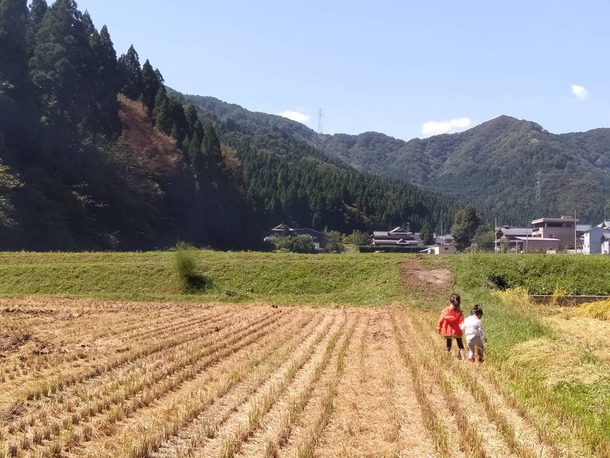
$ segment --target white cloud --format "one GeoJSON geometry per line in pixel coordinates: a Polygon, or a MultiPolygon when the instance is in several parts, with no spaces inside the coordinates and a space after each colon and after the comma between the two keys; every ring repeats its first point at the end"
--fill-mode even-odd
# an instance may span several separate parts
{"type": "Polygon", "coordinates": [[[289,110],[285,110],[285,111],[279,113],[280,116],[305,124],[310,121],[310,117],[307,115],[298,111],[289,110]]]}
{"type": "Polygon", "coordinates": [[[452,120],[440,121],[431,121],[425,122],[422,126],[422,133],[424,137],[427,137],[440,134],[458,132],[467,129],[472,123],[471,118],[457,118],[452,120]]]}
{"type": "Polygon", "coordinates": [[[572,84],[571,87],[571,91],[575,98],[580,101],[584,101],[587,98],[588,94],[588,90],[582,86],[580,85],[572,84]]]}

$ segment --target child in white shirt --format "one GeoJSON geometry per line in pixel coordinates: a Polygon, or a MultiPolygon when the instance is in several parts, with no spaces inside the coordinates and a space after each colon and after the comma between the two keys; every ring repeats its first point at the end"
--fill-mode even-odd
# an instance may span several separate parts
{"type": "Polygon", "coordinates": [[[478,362],[484,362],[484,342],[486,342],[486,336],[481,319],[483,315],[483,310],[476,303],[471,311],[471,315],[465,318],[461,326],[464,333],[469,350],[468,357],[469,361],[474,362],[477,351],[478,349],[478,362]]]}

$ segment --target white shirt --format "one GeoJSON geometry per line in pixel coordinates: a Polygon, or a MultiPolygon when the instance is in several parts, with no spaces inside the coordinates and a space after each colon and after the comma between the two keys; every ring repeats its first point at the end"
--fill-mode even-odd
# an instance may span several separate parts
{"type": "Polygon", "coordinates": [[[485,341],[486,335],[483,326],[482,321],[475,315],[470,315],[464,319],[464,322],[460,325],[468,342],[474,337],[479,336],[485,341]]]}

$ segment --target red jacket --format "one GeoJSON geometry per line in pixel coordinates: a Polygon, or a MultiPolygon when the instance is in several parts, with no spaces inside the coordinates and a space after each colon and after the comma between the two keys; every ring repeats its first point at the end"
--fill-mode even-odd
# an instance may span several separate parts
{"type": "Polygon", "coordinates": [[[437,329],[442,336],[449,337],[462,337],[462,332],[460,325],[464,320],[462,309],[454,309],[453,305],[448,305],[442,312],[438,322],[437,329]]]}

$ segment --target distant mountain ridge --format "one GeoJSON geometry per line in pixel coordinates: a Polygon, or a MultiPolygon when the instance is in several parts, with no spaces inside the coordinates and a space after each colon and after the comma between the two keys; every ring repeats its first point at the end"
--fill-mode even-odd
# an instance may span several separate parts
{"type": "Polygon", "coordinates": [[[343,135],[330,138],[325,148],[361,170],[373,172],[385,177],[402,180],[446,194],[473,205],[491,217],[505,224],[526,224],[536,217],[575,213],[583,221],[596,222],[605,216],[605,208],[610,192],[610,129],[597,129],[582,133],[552,134],[536,123],[505,116],[500,116],[461,133],[440,135],[424,139],[415,139],[405,142],[381,134],[367,133],[357,136],[355,141],[343,135]]]}
{"type": "Polygon", "coordinates": [[[378,132],[366,132],[358,135],[340,134],[320,134],[300,123],[275,115],[248,111],[238,105],[226,103],[211,97],[185,96],[200,109],[226,121],[237,120],[254,128],[261,127],[269,128],[308,143],[320,153],[339,160],[361,171],[414,184],[424,189],[442,193],[474,206],[491,222],[496,221],[501,224],[526,225],[535,217],[565,214],[576,214],[581,221],[593,223],[607,216],[605,208],[610,196],[610,129],[602,128],[580,133],[552,134],[536,123],[503,115],[460,133],[438,135],[424,139],[400,140],[378,132]]]}

